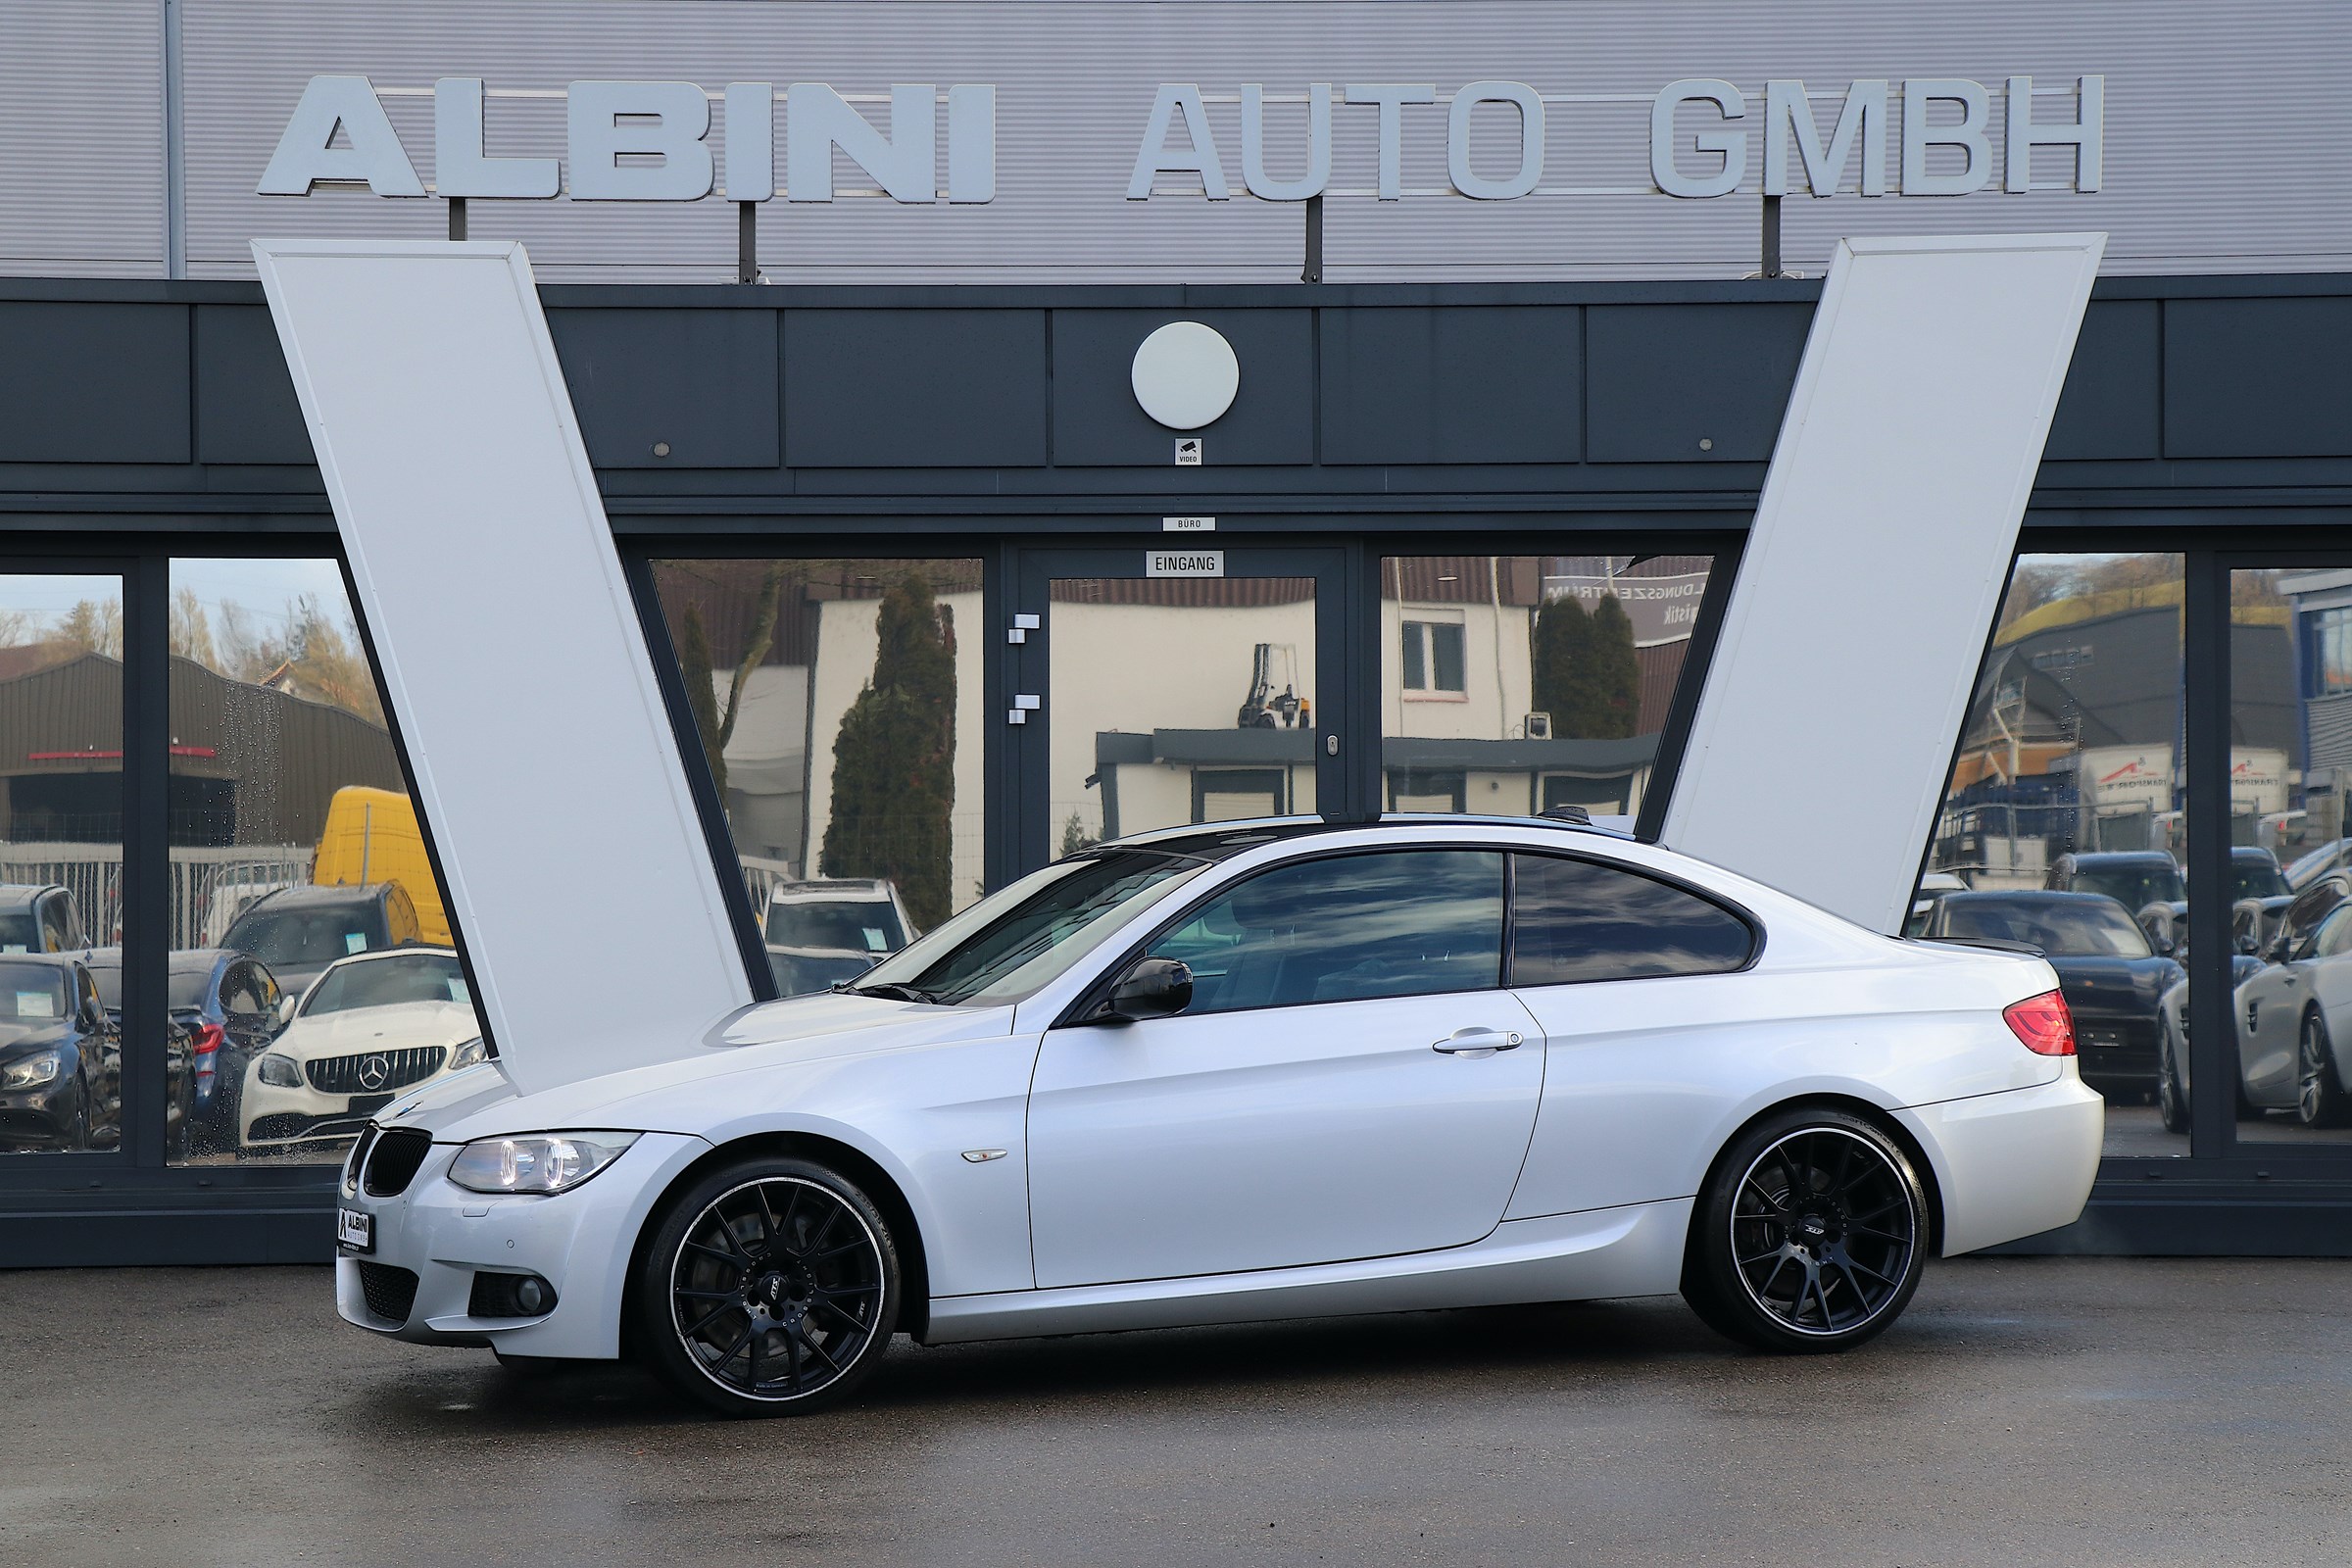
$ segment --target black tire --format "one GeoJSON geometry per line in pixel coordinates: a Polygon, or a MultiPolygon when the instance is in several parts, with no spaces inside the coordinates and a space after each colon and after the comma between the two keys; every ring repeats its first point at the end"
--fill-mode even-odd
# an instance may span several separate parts
{"type": "Polygon", "coordinates": [[[2190,1112],[2188,1097],[2180,1080],[2176,1047],[2169,1021],[2160,1032],[2157,1102],[2163,1127],[2169,1134],[2185,1135],[2190,1131],[2190,1112]]]}
{"type": "Polygon", "coordinates": [[[687,1396],[730,1417],[805,1414],[840,1402],[854,1393],[885,1354],[900,1314],[902,1273],[895,1238],[882,1211],[856,1183],[821,1163],[769,1155],[742,1160],[711,1171],[672,1196],[655,1218],[634,1287],[636,1337],[648,1363],[687,1396]]]}
{"type": "Polygon", "coordinates": [[[2352,1119],[2352,1096],[2347,1095],[2335,1066],[2330,1038],[2324,1015],[2316,1007],[2306,1012],[2298,1042],[2297,1118],[2304,1126],[2316,1129],[2339,1127],[2352,1119]]]}
{"type": "Polygon", "coordinates": [[[1739,1135],[1718,1158],[1694,1206],[1682,1282],[1683,1295],[1700,1318],[1722,1335],[1756,1348],[1785,1353],[1817,1353],[1846,1349],[1881,1334],[1908,1304],[1924,1267],[1931,1228],[1926,1193],[1908,1154],[1880,1127],[1858,1115],[1829,1107],[1796,1107],[1766,1117],[1739,1135]]]}

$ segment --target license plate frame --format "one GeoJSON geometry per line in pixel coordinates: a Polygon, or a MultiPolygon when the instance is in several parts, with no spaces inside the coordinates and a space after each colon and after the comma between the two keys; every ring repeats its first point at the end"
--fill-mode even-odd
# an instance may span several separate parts
{"type": "Polygon", "coordinates": [[[337,1244],[341,1250],[356,1253],[370,1253],[374,1250],[373,1214],[365,1211],[348,1208],[339,1208],[337,1214],[337,1244]]]}

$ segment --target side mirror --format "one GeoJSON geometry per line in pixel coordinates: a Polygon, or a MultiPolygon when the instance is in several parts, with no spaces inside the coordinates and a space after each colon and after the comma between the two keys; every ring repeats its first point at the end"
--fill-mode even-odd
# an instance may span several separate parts
{"type": "Polygon", "coordinates": [[[281,1027],[292,1021],[299,1000],[297,995],[289,992],[282,995],[281,1000],[276,1009],[276,1021],[281,1027]]]}
{"type": "Polygon", "coordinates": [[[1115,985],[1102,1014],[1105,1020],[1131,1022],[1174,1015],[1183,1011],[1191,1003],[1195,984],[1189,967],[1180,960],[1148,956],[1138,961],[1115,985]]]}
{"type": "Polygon", "coordinates": [[[2238,933],[2235,942],[2235,951],[2241,955],[2254,956],[2258,954],[2259,944],[2256,937],[2251,931],[2238,933]]]}

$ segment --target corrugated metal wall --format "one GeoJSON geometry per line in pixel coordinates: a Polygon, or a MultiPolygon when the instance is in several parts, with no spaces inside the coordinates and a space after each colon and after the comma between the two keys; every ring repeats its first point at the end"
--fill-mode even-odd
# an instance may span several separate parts
{"type": "MultiPolygon", "coordinates": [[[[2109,273],[2311,270],[2352,268],[2352,167],[2342,157],[2342,74],[2352,62],[2352,7],[2335,0],[2216,6],[2211,0],[1858,0],[1794,8],[1736,0],[1458,0],[1447,4],[1338,0],[953,0],[771,4],[568,0],[484,5],[467,0],[182,0],[188,257],[194,276],[249,275],[246,242],[257,234],[438,236],[441,205],[334,191],[304,199],[256,197],[254,185],[308,76],[331,71],[371,75],[423,179],[432,181],[429,83],[442,74],[485,76],[493,154],[562,155],[564,83],[594,78],[824,80],[850,94],[911,80],[999,84],[999,197],[988,207],[910,207],[876,198],[762,208],[760,252],[771,277],[800,281],[1281,281],[1298,273],[1302,218],[1297,206],[1175,197],[1130,204],[1123,193],[1157,82],[1200,84],[1231,178],[1240,182],[1239,86],[1298,94],[1308,82],[1523,80],[1549,94],[1612,97],[1549,105],[1544,189],[1647,186],[1647,96],[1675,77],[1722,75],[1750,92],[1749,129],[1759,130],[1765,78],[1798,76],[1818,92],[1866,76],[1962,75],[1991,86],[1997,150],[2002,78],[2024,73],[2050,88],[2091,72],[2108,76],[2106,188],[1947,197],[1789,199],[1787,263],[1818,271],[1839,233],[2097,228],[2110,231],[2109,273]]],[[[0,270],[41,271],[154,264],[161,251],[160,2],[0,0],[0,270]]],[[[1445,104],[1406,110],[1404,179],[1407,199],[1329,198],[1326,275],[1334,280],[1731,277],[1755,269],[1762,136],[1749,136],[1747,188],[1718,201],[1679,202],[1655,194],[1545,195],[1487,204],[1446,194],[1445,104]]],[[[476,201],[472,233],[525,239],[545,277],[574,280],[722,280],[733,275],[734,215],[714,199],[690,206],[476,201]]],[[[1372,185],[1373,109],[1336,110],[1334,189],[1372,185]]],[[[1270,111],[1276,172],[1296,161],[1302,107],[1270,111]]],[[[2039,118],[2071,118],[2072,98],[2051,98],[2039,118]]],[[[1491,111],[1499,165],[1508,112],[1491,111]]]]}

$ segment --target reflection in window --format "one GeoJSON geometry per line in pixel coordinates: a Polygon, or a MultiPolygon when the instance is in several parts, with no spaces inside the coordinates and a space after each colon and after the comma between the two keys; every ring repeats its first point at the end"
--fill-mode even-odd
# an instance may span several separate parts
{"type": "Polygon", "coordinates": [[[172,951],[167,1058],[188,1078],[187,1136],[171,1150],[173,1160],[339,1160],[369,1115],[405,1089],[482,1058],[481,1029],[463,985],[447,912],[339,568],[332,560],[174,560],[170,629],[169,943],[172,951]]]}
{"type": "Polygon", "coordinates": [[[1196,983],[1189,1014],[1489,989],[1499,984],[1502,924],[1502,857],[1496,852],[1406,851],[1332,857],[1275,868],[1246,880],[1152,945],[1152,955],[1185,961],[1196,983]]]}
{"type": "MultiPolygon", "coordinates": [[[[51,575],[0,574],[0,1152],[103,1150],[120,1146],[123,1116],[119,1019],[101,998],[89,952],[119,922],[122,888],[122,674],[123,631],[119,577],[51,575]]],[[[187,1085],[177,1074],[170,1088],[174,1135],[182,1124],[187,1085]]]]}
{"type": "Polygon", "coordinates": [[[659,561],[654,579],[710,771],[725,812],[741,869],[763,929],[772,976],[783,995],[812,992],[853,977],[978,898],[984,880],[979,647],[958,645],[958,629],[980,624],[981,564],[976,561],[659,561]]]}
{"type": "Polygon", "coordinates": [[[1521,855],[1514,858],[1511,984],[1525,986],[1729,972],[1745,966],[1755,941],[1745,922],[1714,903],[1665,883],[1617,868],[1561,857],[1521,855]]]}
{"type": "Polygon", "coordinates": [[[1470,811],[1520,815],[1572,804],[1603,816],[1639,812],[1707,583],[1711,558],[1701,556],[1613,557],[1403,557],[1383,561],[1384,663],[1382,755],[1388,809],[1406,811],[1470,811]]]}
{"type": "MultiPolygon", "coordinates": [[[[2185,807],[2181,655],[2182,561],[2177,554],[2019,557],[1975,688],[1909,929],[1925,937],[2024,942],[2044,951],[2075,1017],[2082,1075],[2109,1099],[2108,1153],[2185,1156],[2186,969],[2185,807]]],[[[2231,656],[2261,660],[2284,649],[2275,618],[2239,615],[2231,656]]]]}

